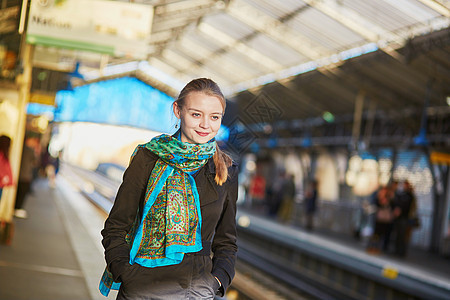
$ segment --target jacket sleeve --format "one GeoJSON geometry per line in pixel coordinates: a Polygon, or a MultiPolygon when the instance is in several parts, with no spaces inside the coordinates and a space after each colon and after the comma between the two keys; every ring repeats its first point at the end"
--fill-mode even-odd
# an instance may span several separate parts
{"type": "Polygon", "coordinates": [[[129,263],[130,246],[126,242],[125,237],[130,230],[136,217],[141,202],[144,198],[149,176],[152,168],[151,161],[151,152],[146,149],[140,149],[133,158],[129,166],[124,173],[123,180],[118,190],[115,201],[101,233],[103,237],[102,243],[105,250],[105,257],[108,268],[113,275],[113,277],[116,282],[120,281],[120,276],[129,263]]]}
{"type": "Polygon", "coordinates": [[[226,290],[230,284],[235,274],[235,266],[237,247],[236,241],[237,237],[236,226],[236,204],[238,192],[238,174],[237,167],[233,165],[231,177],[228,184],[226,192],[227,193],[221,217],[218,223],[212,245],[212,250],[214,254],[213,259],[213,265],[212,274],[219,279],[222,285],[219,289],[218,294],[220,296],[224,296],[226,290]]]}

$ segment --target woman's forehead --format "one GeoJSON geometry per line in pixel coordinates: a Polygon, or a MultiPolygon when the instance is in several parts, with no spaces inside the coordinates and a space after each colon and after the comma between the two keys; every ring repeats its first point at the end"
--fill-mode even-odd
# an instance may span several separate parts
{"type": "Polygon", "coordinates": [[[209,95],[205,93],[201,92],[192,92],[187,95],[184,105],[188,109],[192,109],[212,113],[223,113],[224,107],[223,109],[222,101],[217,96],[213,95],[209,95]]]}

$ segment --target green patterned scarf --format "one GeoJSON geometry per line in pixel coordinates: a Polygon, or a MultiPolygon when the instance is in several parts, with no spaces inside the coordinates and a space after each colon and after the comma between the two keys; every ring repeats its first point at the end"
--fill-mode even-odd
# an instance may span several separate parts
{"type": "MultiPolygon", "coordinates": [[[[184,254],[196,252],[202,250],[201,237],[201,217],[199,197],[195,181],[192,174],[199,170],[212,157],[216,150],[216,144],[214,140],[204,144],[197,144],[183,143],[175,137],[163,134],[152,139],[149,143],[138,146],[134,152],[132,158],[140,148],[147,148],[159,157],[151,173],[146,190],[141,222],[136,224],[127,236],[127,242],[132,244],[130,255],[130,264],[137,263],[146,267],[153,267],[177,264],[183,260],[184,254]]],[[[119,284],[112,281],[112,275],[106,269],[100,284],[100,290],[106,297],[111,289],[119,289],[119,284]]]]}

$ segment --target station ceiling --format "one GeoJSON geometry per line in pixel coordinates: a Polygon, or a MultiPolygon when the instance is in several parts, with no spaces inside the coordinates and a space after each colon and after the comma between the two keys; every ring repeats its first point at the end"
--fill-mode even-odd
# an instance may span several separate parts
{"type": "MultiPolygon", "coordinates": [[[[334,115],[350,114],[355,111],[355,104],[359,98],[369,99],[372,106],[382,110],[396,110],[408,108],[423,108],[425,99],[429,96],[429,106],[448,108],[446,100],[450,93],[450,1],[445,0],[198,0],[134,0],[129,2],[152,5],[154,10],[149,50],[147,58],[148,64],[169,75],[170,81],[147,74],[136,68],[132,73],[172,96],[176,96],[182,86],[195,77],[211,77],[220,84],[228,99],[237,104],[241,112],[262,93],[279,107],[279,119],[292,120],[316,117],[328,112],[334,115]]],[[[129,59],[109,57],[107,67],[125,65],[129,59]]],[[[74,54],[76,60],[96,60],[95,54],[74,54]]],[[[37,66],[46,60],[45,49],[37,49],[37,66]]],[[[130,69],[124,70],[123,74],[130,73],[130,69]]],[[[105,67],[104,63],[94,67],[105,67]]],[[[118,72],[112,76],[122,75],[118,72]]]]}

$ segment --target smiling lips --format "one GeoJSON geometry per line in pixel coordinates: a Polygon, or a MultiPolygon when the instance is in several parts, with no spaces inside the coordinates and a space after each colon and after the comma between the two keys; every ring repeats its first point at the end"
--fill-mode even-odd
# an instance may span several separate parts
{"type": "Polygon", "coordinates": [[[203,137],[205,137],[209,135],[209,133],[207,133],[196,131],[197,134],[203,137]]]}

